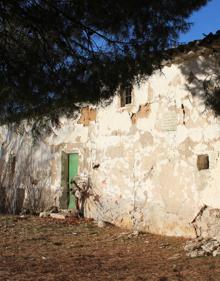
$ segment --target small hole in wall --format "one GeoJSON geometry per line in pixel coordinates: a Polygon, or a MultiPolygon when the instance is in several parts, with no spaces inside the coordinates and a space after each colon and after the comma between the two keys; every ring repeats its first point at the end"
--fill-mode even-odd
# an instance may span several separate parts
{"type": "Polygon", "coordinates": [[[98,169],[100,166],[100,164],[95,164],[94,166],[93,164],[93,169],[98,169]]]}
{"type": "Polygon", "coordinates": [[[206,154],[202,154],[204,155],[198,155],[197,158],[197,166],[198,170],[210,169],[209,168],[209,156],[206,154]]]}

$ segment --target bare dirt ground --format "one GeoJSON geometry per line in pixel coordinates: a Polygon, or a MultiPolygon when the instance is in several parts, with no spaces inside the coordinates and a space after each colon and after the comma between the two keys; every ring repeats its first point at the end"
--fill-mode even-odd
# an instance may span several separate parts
{"type": "Polygon", "coordinates": [[[208,257],[192,258],[186,257],[185,253],[183,249],[184,239],[158,236],[149,234],[129,235],[128,231],[111,226],[103,228],[98,228],[92,221],[84,220],[79,221],[69,218],[64,221],[34,217],[28,217],[24,218],[13,216],[0,216],[0,281],[48,281],[89,280],[94,281],[98,280],[103,281],[111,280],[116,281],[122,280],[131,281],[201,281],[220,281],[220,257],[208,257]]]}

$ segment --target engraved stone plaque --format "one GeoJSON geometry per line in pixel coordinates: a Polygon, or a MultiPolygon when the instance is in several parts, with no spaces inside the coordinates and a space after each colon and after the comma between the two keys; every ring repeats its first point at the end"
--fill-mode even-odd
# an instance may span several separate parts
{"type": "Polygon", "coordinates": [[[177,127],[177,116],[176,112],[172,111],[168,112],[166,112],[163,116],[162,122],[161,125],[161,129],[164,131],[176,131],[177,127]]]}

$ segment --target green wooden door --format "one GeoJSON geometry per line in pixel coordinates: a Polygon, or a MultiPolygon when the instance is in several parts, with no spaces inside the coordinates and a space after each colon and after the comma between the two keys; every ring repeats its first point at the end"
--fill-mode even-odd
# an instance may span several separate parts
{"type": "Polygon", "coordinates": [[[76,201],[75,197],[71,191],[72,186],[71,183],[71,182],[73,179],[78,173],[78,154],[76,153],[72,153],[74,154],[69,154],[68,161],[68,187],[69,185],[68,194],[68,209],[75,209],[76,207],[76,201]]]}

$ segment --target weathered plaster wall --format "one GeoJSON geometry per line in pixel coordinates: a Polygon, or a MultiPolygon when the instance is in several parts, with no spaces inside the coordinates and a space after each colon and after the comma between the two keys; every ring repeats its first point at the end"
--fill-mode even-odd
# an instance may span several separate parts
{"type": "Polygon", "coordinates": [[[1,159],[3,170],[7,170],[10,154],[16,155],[16,166],[13,177],[7,176],[7,172],[1,172],[1,186],[5,187],[6,201],[10,210],[15,208],[15,194],[19,187],[24,190],[24,204],[30,203],[29,194],[33,190],[41,190],[40,208],[55,204],[59,205],[59,199],[62,194],[61,179],[61,152],[78,152],[80,161],[79,166],[79,172],[85,172],[90,176],[96,200],[92,196],[86,203],[86,216],[114,223],[121,226],[163,234],[172,235],[194,236],[195,232],[191,223],[204,204],[214,208],[220,208],[220,189],[218,188],[220,163],[220,119],[204,106],[203,93],[203,81],[217,73],[218,69],[215,56],[211,55],[195,57],[177,65],[164,66],[162,71],[158,71],[140,86],[133,86],[133,103],[121,109],[119,96],[115,96],[112,103],[106,107],[99,106],[95,109],[91,107],[84,107],[76,120],[61,118],[59,128],[53,128],[53,133],[46,137],[38,144],[33,145],[28,129],[23,135],[12,133],[3,126],[0,132],[0,140],[2,144],[2,155],[1,159]],[[198,155],[209,155],[209,169],[199,170],[197,166],[198,155]]]}
{"type": "MultiPolygon", "coordinates": [[[[100,188],[100,192],[104,207],[100,213],[102,218],[126,226],[163,234],[193,236],[194,230],[190,223],[204,204],[219,208],[218,192],[219,138],[220,127],[219,118],[215,117],[212,112],[205,108],[203,98],[204,91],[202,82],[218,71],[214,58],[211,54],[209,58],[200,56],[192,61],[190,60],[178,65],[166,66],[152,76],[140,87],[134,87],[134,103],[123,109],[119,108],[117,98],[108,108],[100,109],[97,115],[97,125],[98,129],[95,148],[96,152],[100,152],[95,162],[100,163],[99,170],[91,173],[96,183],[100,188]],[[208,154],[210,167],[206,170],[197,170],[197,157],[204,154],[208,154]],[[191,72],[199,79],[196,83],[188,82],[191,72]]],[[[96,209],[92,216],[98,216],[96,209]]]]}

